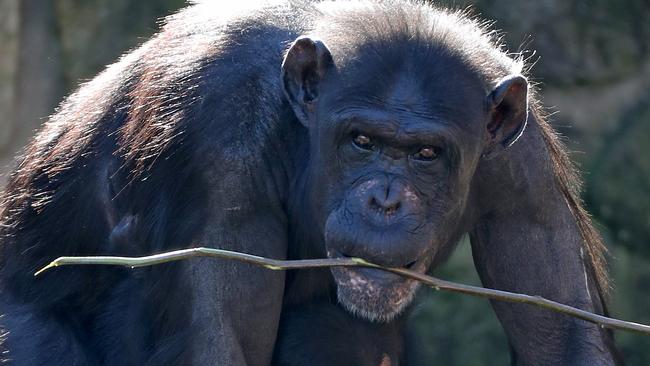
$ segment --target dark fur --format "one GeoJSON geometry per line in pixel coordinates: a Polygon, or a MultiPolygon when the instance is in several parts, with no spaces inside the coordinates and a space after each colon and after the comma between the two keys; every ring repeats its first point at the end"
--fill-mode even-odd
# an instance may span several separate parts
{"type": "MultiPolygon", "coordinates": [[[[282,307],[290,310],[281,329],[281,340],[290,339],[291,353],[303,346],[325,351],[341,341],[330,335],[352,324],[363,340],[373,340],[388,328],[389,341],[382,347],[368,341],[372,356],[400,354],[399,336],[389,327],[354,319],[334,307],[337,285],[327,269],[289,273],[285,287],[284,275],[234,263],[197,260],[131,271],[115,267],[62,267],[34,279],[33,271],[61,255],[137,255],[199,245],[232,249],[272,257],[305,258],[326,256],[323,220],[315,207],[321,170],[334,164],[322,164],[295,102],[283,95],[279,69],[289,44],[301,34],[316,34],[326,41],[336,67],[354,69],[357,61],[367,62],[350,83],[366,82],[366,91],[390,88],[405,58],[431,86],[443,80],[436,65],[480,81],[480,91],[461,80],[438,108],[443,111],[460,105],[474,94],[488,95],[502,77],[521,72],[522,63],[508,57],[487,30],[461,14],[448,13],[420,5],[387,2],[359,7],[340,4],[331,9],[298,2],[229,14],[208,5],[196,5],[169,18],[162,32],[69,96],[26,150],[2,195],[0,265],[0,333],[3,356],[15,364],[83,365],[88,364],[174,364],[267,365],[270,361],[282,307]],[[309,323],[327,328],[322,319],[346,319],[326,330],[329,336],[300,337],[299,329],[309,323]]],[[[432,267],[444,260],[462,233],[471,232],[479,271],[487,286],[531,292],[603,313],[606,281],[602,242],[581,205],[575,173],[557,137],[540,115],[533,95],[528,130],[509,151],[496,144],[479,160],[481,146],[464,141],[464,155],[474,152],[476,173],[460,177],[450,191],[467,189],[459,198],[432,208],[442,212],[452,206],[459,218],[436,234],[440,245],[414,249],[432,267]],[[553,198],[535,218],[540,228],[553,229],[564,213],[575,219],[575,226],[564,226],[553,239],[555,251],[542,253],[543,258],[526,258],[517,247],[506,247],[513,237],[525,243],[541,240],[522,224],[523,236],[497,227],[504,212],[536,212],[535,192],[553,198]],[[552,286],[538,281],[534,274],[516,275],[515,269],[536,271],[545,258],[562,281],[552,286]],[[589,292],[583,294],[582,260],[575,254],[584,247],[589,292]],[[519,156],[536,156],[527,171],[517,170],[519,156]],[[512,182],[501,179],[516,171],[512,182]]],[[[611,336],[584,322],[512,305],[495,304],[519,364],[610,364],[612,359],[611,336]]],[[[412,259],[403,251],[382,258],[371,247],[346,249],[389,264],[403,265],[412,259]]],[[[344,354],[358,354],[358,347],[350,343],[344,354]]],[[[293,356],[281,354],[287,343],[281,342],[277,359],[293,356]]],[[[304,364],[297,354],[289,364],[304,364]]],[[[374,310],[387,308],[382,302],[374,310]]]]}
{"type": "Polygon", "coordinates": [[[396,366],[402,364],[403,356],[403,321],[396,321],[386,324],[363,321],[351,315],[336,305],[322,303],[302,306],[285,310],[282,319],[273,364],[279,366],[293,366],[300,365],[323,366],[331,365],[348,366],[396,366]]]}

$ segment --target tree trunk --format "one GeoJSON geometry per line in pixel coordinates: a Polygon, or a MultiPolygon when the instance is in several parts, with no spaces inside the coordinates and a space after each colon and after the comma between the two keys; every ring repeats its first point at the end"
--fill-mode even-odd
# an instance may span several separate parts
{"type": "Polygon", "coordinates": [[[11,142],[4,147],[8,150],[14,151],[26,144],[35,129],[41,125],[47,116],[51,114],[62,96],[64,86],[63,79],[61,53],[61,46],[56,15],[55,2],[50,0],[21,0],[19,4],[19,30],[18,59],[15,86],[13,120],[10,129],[11,142]]]}

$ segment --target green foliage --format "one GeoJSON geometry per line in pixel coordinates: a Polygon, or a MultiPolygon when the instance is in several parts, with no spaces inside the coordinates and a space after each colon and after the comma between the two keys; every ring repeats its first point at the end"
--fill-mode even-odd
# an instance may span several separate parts
{"type": "Polygon", "coordinates": [[[482,18],[496,21],[496,28],[507,32],[505,40],[510,50],[516,52],[524,49],[541,51],[536,55],[540,57],[535,67],[535,77],[558,86],[566,87],[607,83],[639,72],[650,55],[650,24],[647,20],[650,15],[650,6],[646,0],[596,0],[592,1],[578,0],[509,1],[499,0],[441,0],[432,3],[461,8],[469,7],[482,18]]]}
{"type": "MultiPolygon", "coordinates": [[[[417,354],[411,355],[419,365],[457,365],[470,366],[493,365],[505,365],[509,363],[509,354],[506,338],[487,299],[422,289],[418,296],[418,305],[409,325],[415,328],[414,338],[418,338],[417,354]]],[[[469,243],[465,240],[459,246],[448,262],[435,273],[437,277],[466,284],[481,285],[474,268],[469,243]]]]}
{"type": "MultiPolygon", "coordinates": [[[[631,320],[650,325],[650,297],[648,293],[650,286],[650,262],[647,257],[639,256],[624,247],[614,246],[612,250],[612,275],[614,282],[614,287],[611,298],[611,315],[624,320],[631,320]]],[[[626,332],[616,333],[616,341],[624,356],[628,366],[641,365],[650,365],[650,337],[626,332]]]]}
{"type": "Polygon", "coordinates": [[[650,190],[650,106],[647,102],[650,98],[650,89],[645,99],[625,113],[613,131],[607,135],[602,137],[604,141],[601,150],[594,158],[592,163],[591,174],[587,176],[587,201],[593,212],[607,228],[617,242],[645,255],[650,257],[650,190]]]}

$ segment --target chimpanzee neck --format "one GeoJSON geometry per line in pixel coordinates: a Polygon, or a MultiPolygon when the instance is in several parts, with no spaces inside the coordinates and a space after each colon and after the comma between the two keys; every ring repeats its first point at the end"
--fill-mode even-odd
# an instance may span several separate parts
{"type": "MultiPolygon", "coordinates": [[[[538,295],[590,311],[605,312],[601,291],[597,278],[598,264],[593,258],[593,243],[585,243],[584,228],[591,229],[588,217],[583,212],[578,200],[566,185],[568,177],[562,175],[570,172],[570,168],[557,165],[569,162],[552,154],[564,153],[549,128],[532,113],[528,127],[520,139],[512,147],[490,160],[480,161],[472,187],[472,197],[478,209],[470,233],[476,266],[485,287],[538,295]]],[[[603,364],[610,364],[612,356],[607,349],[608,335],[592,324],[537,309],[523,311],[519,305],[494,302],[493,306],[504,327],[516,355],[525,355],[526,359],[518,358],[518,364],[579,364],[583,356],[601,352],[603,364]],[[545,353],[535,354],[536,344],[547,344],[555,342],[557,347],[540,347],[545,353]],[[551,354],[549,348],[564,352],[571,349],[571,354],[551,354]],[[538,330],[531,334],[530,329],[538,330]]]]}
{"type": "Polygon", "coordinates": [[[288,202],[288,211],[290,226],[290,244],[288,256],[291,259],[322,258],[326,255],[325,248],[324,237],[316,218],[311,196],[312,192],[310,187],[312,186],[310,182],[312,178],[308,171],[303,171],[292,185],[290,196],[288,202]]]}
{"type": "Polygon", "coordinates": [[[282,135],[285,140],[284,145],[287,150],[288,163],[286,167],[286,184],[288,188],[284,195],[284,203],[289,223],[289,230],[290,240],[289,251],[287,255],[289,259],[298,259],[323,257],[325,253],[322,233],[317,228],[311,197],[311,172],[313,163],[310,157],[310,135],[308,129],[298,121],[290,107],[285,105],[284,112],[282,135]]]}

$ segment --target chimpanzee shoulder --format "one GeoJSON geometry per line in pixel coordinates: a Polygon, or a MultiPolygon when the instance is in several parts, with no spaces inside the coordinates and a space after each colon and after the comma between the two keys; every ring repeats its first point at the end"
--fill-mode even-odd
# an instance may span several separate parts
{"type": "MultiPolygon", "coordinates": [[[[62,255],[143,255],[162,250],[189,246],[206,223],[206,211],[210,209],[209,190],[221,189],[233,204],[221,208],[226,225],[242,226],[240,218],[259,210],[283,217],[280,204],[287,192],[287,171],[293,163],[287,148],[301,132],[293,130],[281,101],[281,89],[276,87],[282,56],[288,42],[297,35],[300,19],[279,16],[291,6],[225,15],[212,5],[196,5],[170,17],[160,33],[107,69],[66,99],[29,145],[3,193],[1,262],[3,327],[13,334],[5,340],[11,358],[25,363],[40,363],[38,347],[46,346],[61,357],[50,360],[54,364],[125,362],[176,363],[188,357],[184,337],[193,332],[186,310],[191,305],[185,283],[176,266],[146,269],[137,273],[118,268],[77,268],[44,275],[35,281],[32,274],[43,263],[62,255]],[[130,342],[126,353],[118,344],[130,342]],[[282,114],[288,122],[281,126],[278,122],[282,114]],[[98,331],[103,337],[90,336],[98,331]]],[[[200,243],[218,246],[222,243],[200,243]]]]}

